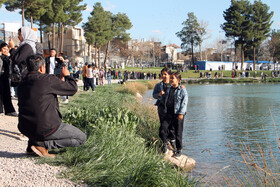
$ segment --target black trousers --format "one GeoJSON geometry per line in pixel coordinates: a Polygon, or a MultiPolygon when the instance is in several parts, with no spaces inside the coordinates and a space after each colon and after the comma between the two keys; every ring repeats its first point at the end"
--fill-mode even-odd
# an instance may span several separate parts
{"type": "Polygon", "coordinates": [[[176,146],[177,150],[182,150],[183,146],[182,141],[183,128],[184,122],[184,116],[182,120],[179,120],[177,119],[178,115],[174,114],[168,114],[168,113],[163,117],[159,132],[160,138],[162,139],[163,143],[167,143],[167,138],[169,134],[168,133],[173,134],[171,135],[175,138],[176,146]],[[170,129],[172,130],[169,130],[170,129]]]}
{"type": "Polygon", "coordinates": [[[93,92],[94,90],[94,79],[92,78],[87,78],[87,83],[86,90],[90,90],[89,89],[90,86],[93,92]]]}
{"type": "Polygon", "coordinates": [[[11,113],[16,111],[15,110],[12,104],[11,95],[9,79],[5,77],[1,77],[0,80],[0,109],[0,113],[3,113],[3,105],[4,107],[5,114],[11,113]]]}
{"type": "Polygon", "coordinates": [[[83,77],[83,90],[86,91],[87,87],[87,83],[88,85],[87,81],[88,83],[87,78],[88,77],[83,77]]]}
{"type": "Polygon", "coordinates": [[[170,140],[175,140],[175,131],[174,127],[170,125],[167,123],[166,122],[166,113],[164,113],[164,107],[163,105],[159,105],[158,108],[158,113],[160,121],[159,136],[161,139],[163,143],[167,143],[169,139],[170,140]]]}

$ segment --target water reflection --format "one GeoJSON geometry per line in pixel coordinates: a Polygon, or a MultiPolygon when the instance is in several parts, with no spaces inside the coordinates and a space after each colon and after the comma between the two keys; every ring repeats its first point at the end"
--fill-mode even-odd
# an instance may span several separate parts
{"type": "MultiPolygon", "coordinates": [[[[186,85],[189,96],[189,100],[187,116],[185,120],[183,140],[184,148],[183,153],[193,158],[198,162],[194,172],[200,175],[205,175],[209,178],[224,168],[231,170],[235,164],[240,169],[246,170],[245,165],[237,161],[243,160],[240,156],[240,147],[245,145],[249,147],[252,152],[258,157],[259,148],[258,145],[268,150],[268,142],[275,154],[279,157],[276,132],[273,123],[273,117],[279,132],[280,108],[280,84],[225,84],[223,85],[186,85]]],[[[145,98],[151,98],[151,91],[146,93],[145,98]]]]}

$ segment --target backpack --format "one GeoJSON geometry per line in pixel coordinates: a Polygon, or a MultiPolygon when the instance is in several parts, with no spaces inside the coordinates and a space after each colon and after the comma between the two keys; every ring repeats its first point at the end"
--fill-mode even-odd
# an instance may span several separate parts
{"type": "MultiPolygon", "coordinates": [[[[26,63],[26,58],[25,60],[23,63],[17,64],[14,62],[11,63],[10,77],[12,85],[13,86],[17,86],[23,79],[23,78],[27,75],[28,71],[26,63]]],[[[36,54],[42,55],[43,57],[43,48],[41,43],[37,42],[36,43],[36,47],[35,45],[36,50],[36,54]]]]}

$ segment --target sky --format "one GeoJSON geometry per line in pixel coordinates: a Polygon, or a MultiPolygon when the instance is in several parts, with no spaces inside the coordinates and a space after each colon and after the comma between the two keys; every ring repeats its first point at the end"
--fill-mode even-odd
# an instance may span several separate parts
{"type": "MultiPolygon", "coordinates": [[[[160,41],[165,45],[173,43],[180,46],[181,42],[175,33],[182,29],[182,22],[186,20],[188,12],[194,12],[194,14],[200,23],[201,20],[208,23],[207,31],[209,38],[203,44],[204,47],[213,47],[218,39],[224,38],[224,33],[219,26],[226,21],[223,19],[223,13],[230,5],[231,0],[154,0],[99,0],[101,1],[83,0],[87,5],[87,9],[83,13],[83,22],[87,21],[94,4],[100,1],[105,10],[110,11],[116,15],[118,12],[127,14],[133,25],[133,27],[128,31],[132,39],[144,39],[149,40],[153,39],[157,41],[160,41]]],[[[274,11],[274,15],[272,19],[273,22],[272,29],[280,29],[280,0],[261,0],[270,7],[270,11],[274,11]]],[[[0,10],[0,22],[21,22],[21,17],[18,12],[7,12],[3,6],[0,10]]],[[[81,22],[78,26],[82,26],[81,22]]],[[[253,0],[249,0],[251,1],[253,4],[253,0]]]]}

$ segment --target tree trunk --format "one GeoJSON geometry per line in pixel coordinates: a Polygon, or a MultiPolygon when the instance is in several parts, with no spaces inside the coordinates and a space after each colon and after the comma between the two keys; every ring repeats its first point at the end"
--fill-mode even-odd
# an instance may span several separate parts
{"type": "Polygon", "coordinates": [[[243,71],[244,57],[244,46],[243,48],[244,44],[241,44],[241,71],[243,71]]]}
{"type": "Polygon", "coordinates": [[[110,52],[109,47],[110,49],[110,40],[107,44],[105,56],[104,62],[104,66],[106,63],[110,52]]]}
{"type": "Polygon", "coordinates": [[[51,48],[50,41],[50,33],[48,33],[48,43],[49,53],[51,48]]]}
{"type": "Polygon", "coordinates": [[[91,62],[92,61],[91,58],[91,49],[90,51],[91,46],[92,45],[88,44],[88,61],[91,62]]]}
{"type": "Polygon", "coordinates": [[[237,62],[237,54],[236,56],[237,50],[237,46],[235,44],[235,50],[234,59],[235,65],[234,70],[235,68],[237,65],[236,66],[237,62]]]}
{"type": "Polygon", "coordinates": [[[63,49],[64,39],[64,24],[62,24],[61,27],[61,45],[60,52],[63,53],[63,49]]]}
{"type": "Polygon", "coordinates": [[[95,58],[94,56],[95,59],[94,60],[96,61],[94,62],[96,66],[98,66],[97,61],[97,51],[96,42],[95,45],[95,58]]]}
{"type": "Polygon", "coordinates": [[[194,67],[194,53],[193,50],[194,52],[193,47],[193,43],[191,44],[192,56],[192,67],[194,67]]]}
{"type": "Polygon", "coordinates": [[[102,48],[98,48],[98,67],[100,70],[101,66],[100,53],[100,49],[102,48]]]}
{"type": "Polygon", "coordinates": [[[255,72],[255,54],[256,52],[255,51],[256,49],[254,45],[253,50],[253,69],[255,72]]]}
{"type": "Polygon", "coordinates": [[[200,61],[204,60],[202,58],[202,48],[201,43],[199,43],[200,55],[200,61]]]}
{"type": "Polygon", "coordinates": [[[31,25],[32,30],[33,28],[33,16],[30,17],[31,25]]]}
{"type": "Polygon", "coordinates": [[[22,25],[24,28],[25,24],[25,20],[24,9],[24,0],[21,1],[22,9],[22,25]]]}
{"type": "Polygon", "coordinates": [[[43,43],[43,38],[42,33],[43,35],[42,30],[42,24],[40,20],[40,43],[43,43]]]}
{"type": "Polygon", "coordinates": [[[61,31],[60,33],[61,29],[61,25],[59,22],[58,27],[58,32],[57,37],[58,35],[57,40],[57,50],[60,54],[61,50],[61,42],[60,44],[61,38],[61,31]]]}
{"type": "Polygon", "coordinates": [[[55,23],[53,23],[53,27],[52,40],[52,48],[55,48],[55,23]]]}

